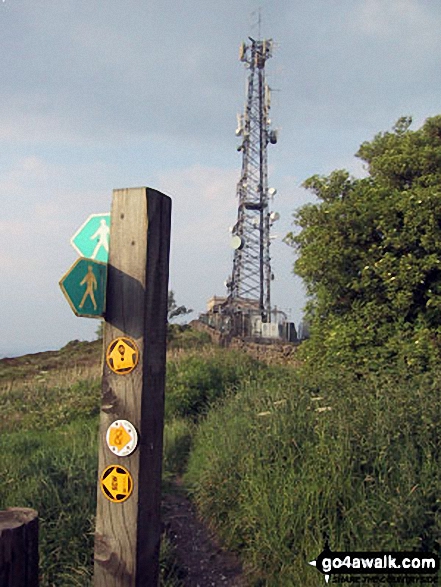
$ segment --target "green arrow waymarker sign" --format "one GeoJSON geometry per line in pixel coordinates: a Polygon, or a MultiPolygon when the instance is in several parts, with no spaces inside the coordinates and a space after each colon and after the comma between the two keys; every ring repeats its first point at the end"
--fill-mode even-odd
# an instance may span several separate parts
{"type": "Polygon", "coordinates": [[[84,223],[71,238],[71,244],[80,256],[104,262],[108,261],[110,225],[110,213],[105,214],[91,214],[84,223]]]}
{"type": "Polygon", "coordinates": [[[60,286],[72,309],[77,316],[84,317],[98,318],[104,316],[105,308],[107,269],[107,264],[83,257],[76,260],[60,281],[60,286]]]}

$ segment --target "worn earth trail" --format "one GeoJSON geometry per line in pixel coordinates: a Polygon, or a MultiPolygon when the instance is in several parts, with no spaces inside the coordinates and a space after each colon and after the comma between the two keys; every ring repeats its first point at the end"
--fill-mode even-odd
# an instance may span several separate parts
{"type": "Polygon", "coordinates": [[[176,480],[172,491],[163,495],[163,518],[166,533],[175,550],[178,566],[183,572],[182,585],[186,587],[246,587],[241,564],[236,555],[223,549],[214,535],[198,517],[195,507],[186,495],[179,480],[176,480]]]}

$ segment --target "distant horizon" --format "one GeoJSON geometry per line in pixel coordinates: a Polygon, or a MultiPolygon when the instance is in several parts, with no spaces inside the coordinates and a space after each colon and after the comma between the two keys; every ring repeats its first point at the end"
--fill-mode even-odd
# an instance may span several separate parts
{"type": "Polygon", "coordinates": [[[4,359],[21,357],[22,356],[31,354],[35,354],[54,351],[58,351],[65,347],[66,345],[75,340],[79,340],[81,342],[92,342],[97,339],[96,337],[92,339],[79,339],[73,338],[66,343],[61,344],[56,346],[56,348],[46,348],[37,350],[37,347],[24,347],[21,349],[16,349],[10,352],[5,353],[4,351],[0,351],[0,360],[4,359]]]}

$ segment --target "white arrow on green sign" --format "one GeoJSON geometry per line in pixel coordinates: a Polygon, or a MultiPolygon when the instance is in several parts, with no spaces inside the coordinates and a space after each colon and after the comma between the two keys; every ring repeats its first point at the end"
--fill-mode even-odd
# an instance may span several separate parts
{"type": "Polygon", "coordinates": [[[71,244],[80,256],[104,262],[108,261],[110,225],[110,213],[105,214],[94,214],[90,215],[80,228],[76,232],[71,239],[71,244]]]}
{"type": "Polygon", "coordinates": [[[107,267],[106,263],[100,262],[82,257],[77,259],[68,271],[61,279],[59,284],[72,309],[77,316],[82,317],[100,318],[104,316],[106,295],[107,267]]]}

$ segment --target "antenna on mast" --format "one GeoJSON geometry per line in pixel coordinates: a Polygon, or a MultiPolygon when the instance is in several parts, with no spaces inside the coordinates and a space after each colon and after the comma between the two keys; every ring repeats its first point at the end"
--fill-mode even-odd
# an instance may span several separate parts
{"type": "Polygon", "coordinates": [[[258,11],[258,38],[260,41],[261,37],[261,6],[259,6],[258,11]]]}
{"type": "Polygon", "coordinates": [[[260,4],[257,9],[253,10],[250,14],[251,18],[250,20],[251,28],[253,30],[255,30],[257,26],[258,37],[258,40],[262,39],[261,38],[262,12],[262,7],[260,4]]]}

